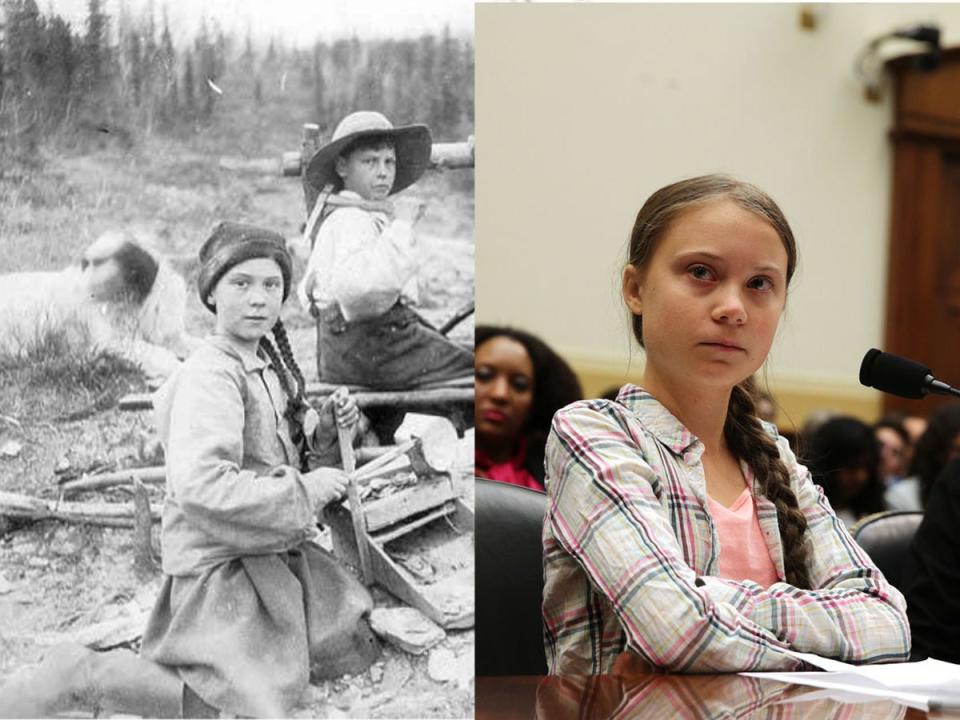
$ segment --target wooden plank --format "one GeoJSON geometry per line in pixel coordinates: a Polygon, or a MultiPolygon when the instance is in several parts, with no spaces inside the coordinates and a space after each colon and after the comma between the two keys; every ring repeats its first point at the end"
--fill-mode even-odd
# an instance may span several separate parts
{"type": "Polygon", "coordinates": [[[338,425],[338,438],[344,470],[348,476],[348,484],[347,491],[353,528],[359,553],[362,574],[365,583],[369,585],[374,582],[374,578],[371,565],[369,548],[370,542],[366,531],[357,481],[353,475],[356,463],[352,445],[350,431],[338,425]]]}
{"type": "Polygon", "coordinates": [[[380,544],[384,544],[409,533],[439,518],[456,513],[457,509],[456,505],[452,502],[447,502],[438,509],[418,517],[414,520],[404,523],[399,523],[394,527],[380,534],[372,535],[371,540],[380,544]]]}
{"type": "Polygon", "coordinates": [[[365,504],[363,510],[366,521],[367,532],[375,532],[405,519],[441,505],[455,498],[455,494],[449,476],[436,476],[377,500],[365,504]]]}

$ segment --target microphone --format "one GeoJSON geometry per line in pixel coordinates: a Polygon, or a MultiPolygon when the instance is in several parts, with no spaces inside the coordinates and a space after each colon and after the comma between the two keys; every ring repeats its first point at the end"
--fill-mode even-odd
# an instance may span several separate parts
{"type": "Polygon", "coordinates": [[[878,350],[874,348],[867,351],[862,361],[859,374],[860,384],[902,397],[912,399],[920,399],[928,394],[949,395],[960,397],[960,391],[934,378],[929,368],[917,362],[878,350]]]}

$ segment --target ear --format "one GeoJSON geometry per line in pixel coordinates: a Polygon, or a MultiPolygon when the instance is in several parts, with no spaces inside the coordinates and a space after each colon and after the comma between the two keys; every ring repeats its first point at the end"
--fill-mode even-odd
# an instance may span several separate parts
{"type": "Polygon", "coordinates": [[[120,246],[114,256],[123,273],[123,280],[128,290],[141,302],[148,296],[152,289],[160,266],[157,261],[148,251],[132,240],[126,240],[120,246]]]}
{"type": "Polygon", "coordinates": [[[623,270],[622,283],[622,294],[625,302],[631,313],[638,316],[642,315],[643,303],[642,305],[643,284],[644,278],[640,270],[632,264],[627,264],[623,270]]]}
{"type": "Polygon", "coordinates": [[[342,179],[344,178],[346,173],[347,167],[347,159],[341,155],[336,158],[335,163],[335,171],[338,176],[342,179]]]}

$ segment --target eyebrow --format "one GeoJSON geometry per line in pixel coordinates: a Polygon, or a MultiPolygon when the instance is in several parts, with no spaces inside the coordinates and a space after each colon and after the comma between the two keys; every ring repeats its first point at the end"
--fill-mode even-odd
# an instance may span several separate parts
{"type": "MultiPolygon", "coordinates": [[[[713,262],[726,264],[726,258],[706,250],[692,250],[683,252],[677,255],[678,259],[698,257],[708,259],[713,262]]],[[[756,266],[751,269],[756,272],[775,272],[780,274],[784,274],[784,270],[778,266],[773,264],[764,264],[756,266]]]]}
{"type": "Polygon", "coordinates": [[[282,273],[259,275],[254,275],[254,274],[241,271],[233,271],[231,270],[226,273],[225,277],[244,279],[282,279],[282,273]]]}

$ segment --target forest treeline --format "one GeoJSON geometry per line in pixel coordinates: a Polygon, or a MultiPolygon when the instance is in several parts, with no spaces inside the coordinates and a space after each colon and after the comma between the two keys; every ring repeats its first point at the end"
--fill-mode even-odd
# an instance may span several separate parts
{"type": "Polygon", "coordinates": [[[102,0],[89,0],[83,27],[74,27],[50,9],[42,13],[35,0],[0,0],[0,145],[25,147],[51,137],[69,142],[91,128],[107,129],[129,145],[152,135],[184,136],[220,124],[238,133],[238,143],[262,141],[272,123],[317,122],[326,135],[341,117],[355,109],[380,109],[397,124],[420,121],[430,125],[436,139],[462,139],[473,130],[473,41],[453,36],[449,31],[395,40],[347,38],[316,42],[309,48],[290,48],[278,37],[265,44],[223,32],[215,20],[202,20],[193,38],[173,37],[163,7],[156,11],[152,3],[138,15],[122,9],[115,18],[104,11],[102,0]]]}

